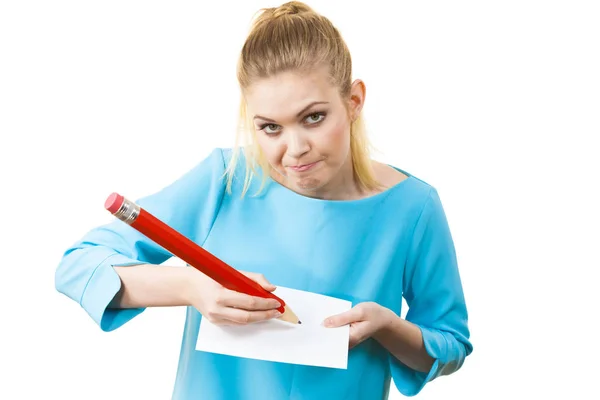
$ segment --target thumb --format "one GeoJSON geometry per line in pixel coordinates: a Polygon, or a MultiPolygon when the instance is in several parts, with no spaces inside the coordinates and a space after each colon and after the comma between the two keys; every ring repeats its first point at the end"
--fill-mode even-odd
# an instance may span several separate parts
{"type": "Polygon", "coordinates": [[[241,272],[243,273],[251,279],[258,283],[266,290],[270,292],[274,291],[277,287],[272,284],[265,278],[263,274],[248,272],[241,272]]]}

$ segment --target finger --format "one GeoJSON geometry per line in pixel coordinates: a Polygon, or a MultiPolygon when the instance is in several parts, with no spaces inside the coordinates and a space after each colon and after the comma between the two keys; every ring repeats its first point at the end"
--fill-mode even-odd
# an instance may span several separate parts
{"type": "Polygon", "coordinates": [[[249,272],[243,272],[244,274],[253,280],[261,285],[265,290],[270,291],[274,291],[276,288],[276,286],[272,284],[261,274],[249,272]]]}
{"type": "Polygon", "coordinates": [[[226,307],[233,307],[244,310],[253,311],[257,311],[272,310],[281,306],[280,302],[274,299],[248,295],[246,294],[231,290],[223,289],[217,299],[217,303],[221,306],[226,307]]]}
{"type": "Polygon", "coordinates": [[[323,323],[324,326],[330,328],[337,327],[360,321],[361,314],[359,309],[353,308],[351,310],[335,315],[329,317],[324,320],[323,323]]]}
{"type": "Polygon", "coordinates": [[[369,335],[368,328],[368,323],[362,322],[358,322],[356,323],[351,323],[349,331],[350,331],[349,348],[352,348],[363,342],[369,335]]]}
{"type": "Polygon", "coordinates": [[[213,324],[219,326],[239,326],[244,325],[238,322],[230,320],[220,317],[216,318],[212,318],[214,319],[206,318],[213,324]]]}
{"type": "Polygon", "coordinates": [[[223,308],[217,307],[206,311],[202,314],[202,318],[207,320],[213,324],[221,326],[226,325],[242,325],[238,323],[224,318],[223,317],[223,308]]]}
{"type": "Polygon", "coordinates": [[[275,310],[261,311],[250,311],[241,309],[231,308],[224,308],[221,312],[221,318],[231,321],[238,324],[249,324],[267,320],[275,318],[281,315],[280,311],[275,310]]]}

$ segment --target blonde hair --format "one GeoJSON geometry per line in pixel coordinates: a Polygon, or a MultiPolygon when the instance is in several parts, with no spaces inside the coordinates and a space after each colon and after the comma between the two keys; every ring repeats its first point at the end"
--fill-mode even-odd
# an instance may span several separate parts
{"type": "MultiPolygon", "coordinates": [[[[257,194],[261,191],[270,173],[270,166],[256,141],[253,123],[247,111],[243,93],[255,80],[286,71],[309,71],[317,65],[328,66],[331,83],[337,87],[342,98],[349,98],[352,84],[352,63],[350,53],[339,32],[327,18],[318,14],[305,4],[297,1],[292,1],[275,8],[264,8],[254,23],[240,54],[237,67],[237,78],[242,94],[240,104],[238,129],[233,153],[226,170],[227,180],[227,190],[231,194],[231,187],[239,157],[240,141],[245,139],[245,176],[242,197],[247,191],[259,167],[262,171],[262,182],[257,194]]],[[[350,145],[354,176],[361,189],[370,190],[379,187],[372,170],[370,155],[370,145],[367,136],[362,115],[358,115],[351,124],[351,136],[350,145]]]]}

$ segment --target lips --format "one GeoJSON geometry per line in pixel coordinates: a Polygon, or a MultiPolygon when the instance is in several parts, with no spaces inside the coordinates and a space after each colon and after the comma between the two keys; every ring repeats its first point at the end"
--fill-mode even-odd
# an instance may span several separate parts
{"type": "Polygon", "coordinates": [[[306,164],[295,166],[288,167],[297,172],[302,172],[306,171],[310,169],[318,163],[318,161],[308,164],[306,164]]]}

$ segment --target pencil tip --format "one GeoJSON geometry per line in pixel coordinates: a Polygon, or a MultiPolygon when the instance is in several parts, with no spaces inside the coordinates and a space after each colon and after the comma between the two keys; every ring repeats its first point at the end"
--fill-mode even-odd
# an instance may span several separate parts
{"type": "Polygon", "coordinates": [[[298,324],[302,324],[302,323],[299,319],[298,324]]]}

